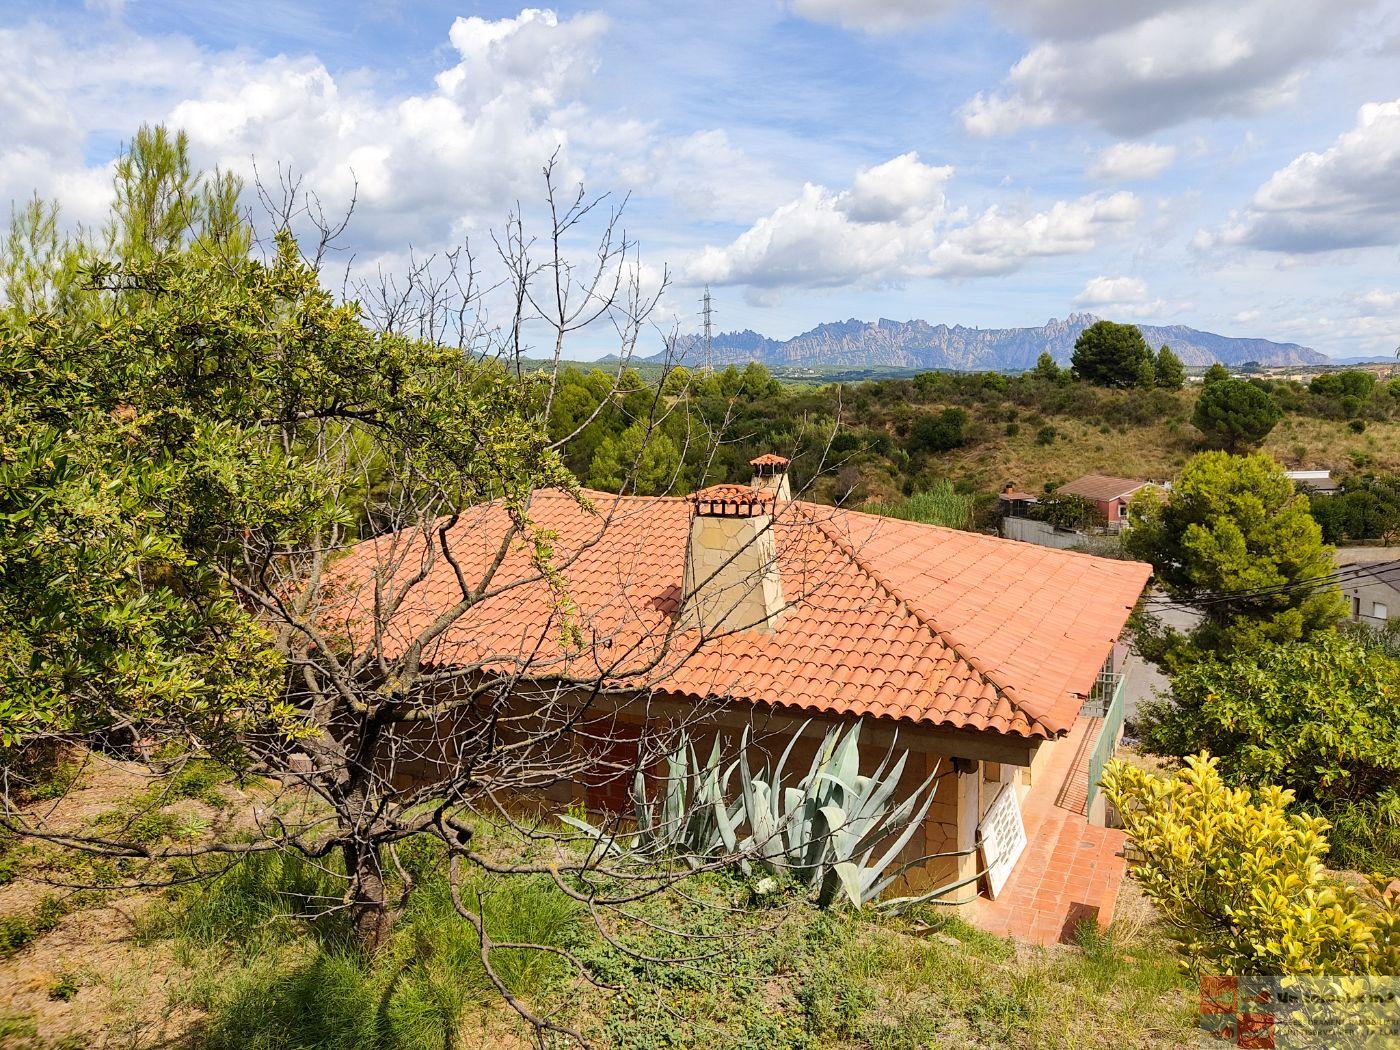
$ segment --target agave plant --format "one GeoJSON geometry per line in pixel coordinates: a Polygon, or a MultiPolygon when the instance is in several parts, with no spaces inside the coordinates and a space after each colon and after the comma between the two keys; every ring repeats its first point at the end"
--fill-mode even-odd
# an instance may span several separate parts
{"type": "Polygon", "coordinates": [[[893,799],[908,759],[907,750],[895,758],[893,745],[871,777],[859,774],[860,722],[846,729],[834,725],[826,734],[806,774],[795,787],[783,787],[783,771],[800,731],[790,741],[772,772],[755,777],[748,764],[748,746],[742,747],[739,762],[745,814],[751,834],[740,844],[741,856],[773,871],[788,870],[805,884],[818,889],[819,904],[827,907],[842,893],[857,909],[874,900],[898,878],[905,866],[889,869],[915,833],[920,830],[934,798],[935,774],[897,804],[893,799]]]}
{"type": "Polygon", "coordinates": [[[636,772],[631,792],[636,828],[635,833],[624,837],[610,836],[598,827],[566,814],[559,819],[601,842],[611,851],[631,854],[641,859],[654,859],[662,855],[675,856],[695,869],[722,855],[735,853],[738,848],[737,830],[743,819],[743,799],[730,804],[724,800],[735,766],[724,769],[718,738],[707,761],[702,765],[688,735],[682,731],[677,748],[666,757],[666,774],[655,799],[648,796],[646,777],[641,769],[636,772]]]}
{"type": "Polygon", "coordinates": [[[791,738],[774,768],[755,775],[749,763],[749,731],[742,736],[739,758],[725,767],[717,739],[706,762],[701,763],[689,736],[682,732],[678,747],[666,758],[666,774],[655,799],[648,795],[646,776],[638,770],[632,788],[636,832],[618,838],[572,815],[560,819],[600,842],[607,850],[647,861],[670,855],[695,868],[728,855],[747,873],[756,866],[773,873],[787,872],[818,892],[818,902],[825,908],[842,896],[858,908],[878,899],[909,865],[891,866],[923,823],[934,798],[934,774],[900,802],[893,799],[909,757],[907,750],[896,756],[893,745],[871,777],[859,775],[860,722],[845,728],[834,726],[827,732],[805,776],[792,787],[784,786],[784,770],[806,723],[791,738]],[[726,800],[736,767],[740,775],[740,797],[732,803],[726,800]]]}

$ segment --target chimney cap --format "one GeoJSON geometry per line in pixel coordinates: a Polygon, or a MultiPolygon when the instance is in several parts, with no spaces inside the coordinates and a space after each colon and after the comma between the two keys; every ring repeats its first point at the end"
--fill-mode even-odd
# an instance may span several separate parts
{"type": "Polygon", "coordinates": [[[697,491],[684,498],[694,506],[696,515],[709,516],[748,517],[772,513],[776,499],[773,493],[743,485],[719,484],[697,491]]]}
{"type": "Polygon", "coordinates": [[[785,473],[791,461],[787,458],[773,453],[765,453],[750,460],[749,463],[759,475],[785,473]]]}

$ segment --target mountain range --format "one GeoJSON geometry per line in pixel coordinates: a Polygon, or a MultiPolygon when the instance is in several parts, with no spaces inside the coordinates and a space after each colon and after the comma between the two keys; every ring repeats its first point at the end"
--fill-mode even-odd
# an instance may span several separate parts
{"type": "MultiPolygon", "coordinates": [[[[1032,368],[1040,353],[1048,351],[1058,363],[1068,364],[1077,335],[1100,318],[1088,313],[1076,313],[1063,320],[1053,318],[1041,327],[993,329],[930,323],[924,320],[867,322],[855,319],[826,323],[785,341],[770,338],[750,330],[722,333],[711,338],[713,364],[757,362],[772,366],[796,367],[903,368],[1016,371],[1032,368]]],[[[1167,345],[1189,366],[1205,366],[1217,361],[1231,366],[1255,361],[1262,365],[1327,364],[1331,360],[1316,350],[1296,344],[1253,338],[1226,337],[1180,325],[1161,326],[1137,325],[1151,348],[1167,345]]],[[[694,334],[679,337],[676,348],[682,364],[704,364],[704,337],[694,334]]]]}

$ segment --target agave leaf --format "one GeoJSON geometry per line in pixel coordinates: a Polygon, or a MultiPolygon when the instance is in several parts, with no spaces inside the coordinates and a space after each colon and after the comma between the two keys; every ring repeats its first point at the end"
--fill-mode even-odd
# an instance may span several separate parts
{"type": "Polygon", "coordinates": [[[835,864],[832,869],[847,897],[857,909],[861,908],[865,902],[862,892],[862,884],[861,872],[856,864],[848,861],[843,861],[835,864]]]}
{"type": "MultiPolygon", "coordinates": [[[[897,877],[897,873],[879,881],[877,886],[876,881],[895,859],[916,831],[923,827],[924,821],[936,794],[936,786],[931,779],[925,783],[928,789],[918,810],[917,815],[908,820],[903,831],[874,865],[869,866],[868,885],[874,887],[867,892],[867,897],[876,897],[897,877]]],[[[916,793],[911,800],[920,796],[916,793]]]]}
{"type": "Polygon", "coordinates": [[[859,774],[859,750],[860,721],[856,721],[851,727],[849,731],[841,742],[835,756],[835,771],[837,778],[842,785],[849,787],[854,785],[859,774]]]}

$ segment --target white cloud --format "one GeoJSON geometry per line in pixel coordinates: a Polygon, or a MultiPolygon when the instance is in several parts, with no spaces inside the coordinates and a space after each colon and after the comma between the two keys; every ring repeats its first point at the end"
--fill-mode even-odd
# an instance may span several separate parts
{"type": "Polygon", "coordinates": [[[1241,245],[1269,251],[1304,253],[1350,248],[1400,244],[1400,99],[1388,102],[1370,103],[1360,108],[1355,126],[1322,152],[1305,152],[1270,177],[1253,196],[1243,214],[1236,214],[1220,231],[1199,233],[1193,244],[1200,249],[1217,245],[1241,245]]]}
{"type": "Polygon", "coordinates": [[[979,93],[960,110],[965,127],[975,135],[993,135],[1070,121],[1086,120],[1119,135],[1138,135],[1196,118],[1256,113],[1295,96],[1302,73],[1313,60],[1328,54],[1351,20],[1350,16],[1374,0],[1245,0],[1230,4],[1207,0],[1166,0],[1107,5],[1086,0],[1033,0],[1029,5],[1003,3],[1012,22],[1019,20],[1042,38],[1012,68],[1001,92],[979,93]]]}
{"type": "Polygon", "coordinates": [[[945,200],[944,187],[954,172],[951,166],[934,167],[920,162],[916,153],[910,152],[877,166],[858,171],[849,190],[841,196],[837,207],[855,223],[917,222],[921,217],[942,209],[945,200]]]}
{"type": "Polygon", "coordinates": [[[1127,277],[1111,277],[1099,276],[1088,281],[1084,288],[1074,301],[1076,305],[1091,307],[1130,302],[1139,302],[1148,300],[1147,287],[1145,281],[1139,278],[1127,277]]]}
{"type": "Polygon", "coordinates": [[[551,12],[530,9],[511,19],[458,18],[448,34],[458,60],[437,74],[433,91],[390,100],[377,95],[371,83],[337,79],[314,57],[278,57],[260,62],[223,62],[204,78],[196,94],[172,107],[168,122],[187,129],[198,155],[238,172],[250,173],[254,157],[264,165],[287,158],[332,210],[342,208],[357,194],[356,238],[377,247],[426,240],[438,244],[482,221],[498,221],[556,150],[563,150],[565,180],[579,177],[571,136],[591,118],[574,100],[595,67],[594,46],[606,23],[600,16],[585,15],[561,21],[551,12]]]}
{"type": "Polygon", "coordinates": [[[590,143],[591,149],[605,154],[593,163],[606,183],[624,186],[655,188],[662,191],[676,203],[687,217],[710,221],[746,223],[792,196],[801,184],[775,170],[774,166],[738,147],[724,130],[712,129],[667,139],[650,126],[632,125],[623,136],[630,141],[606,148],[595,138],[590,143]],[[610,169],[606,163],[607,156],[628,158],[610,169]],[[639,154],[635,144],[656,141],[654,145],[639,154]]]}
{"type": "Polygon", "coordinates": [[[1168,310],[1168,304],[1160,298],[1153,298],[1149,293],[1146,282],[1140,278],[1123,276],[1115,277],[1099,276],[1089,280],[1074,301],[1077,306],[1102,312],[1114,312],[1140,317],[1160,315],[1168,310]]]}
{"type": "Polygon", "coordinates": [[[1174,160],[1177,152],[1173,146],[1144,143],[1120,142],[1101,150],[1086,172],[1093,178],[1111,181],[1130,181],[1153,179],[1169,167],[1174,160]]]}
{"type": "Polygon", "coordinates": [[[965,277],[1009,273],[1033,259],[1091,251],[1101,238],[1125,228],[1139,217],[1141,205],[1132,194],[1095,195],[1055,203],[1039,213],[994,206],[971,218],[966,209],[950,209],[944,191],[953,169],[922,164],[913,153],[857,173],[850,189],[839,193],[808,183],[797,197],[772,211],[724,247],[708,246],[690,260],[684,272],[690,281],[752,285],[759,288],[835,286],[850,283],[869,286],[887,285],[918,277],[965,277]]]}
{"type": "Polygon", "coordinates": [[[1380,289],[1375,289],[1352,296],[1350,301],[1356,314],[1363,316],[1374,316],[1400,313],[1400,291],[1388,291],[1380,289]]]}
{"type": "Polygon", "coordinates": [[[792,0],[791,9],[796,15],[813,20],[838,24],[848,28],[871,32],[887,32],[930,21],[943,15],[958,5],[958,0],[792,0]]]}

